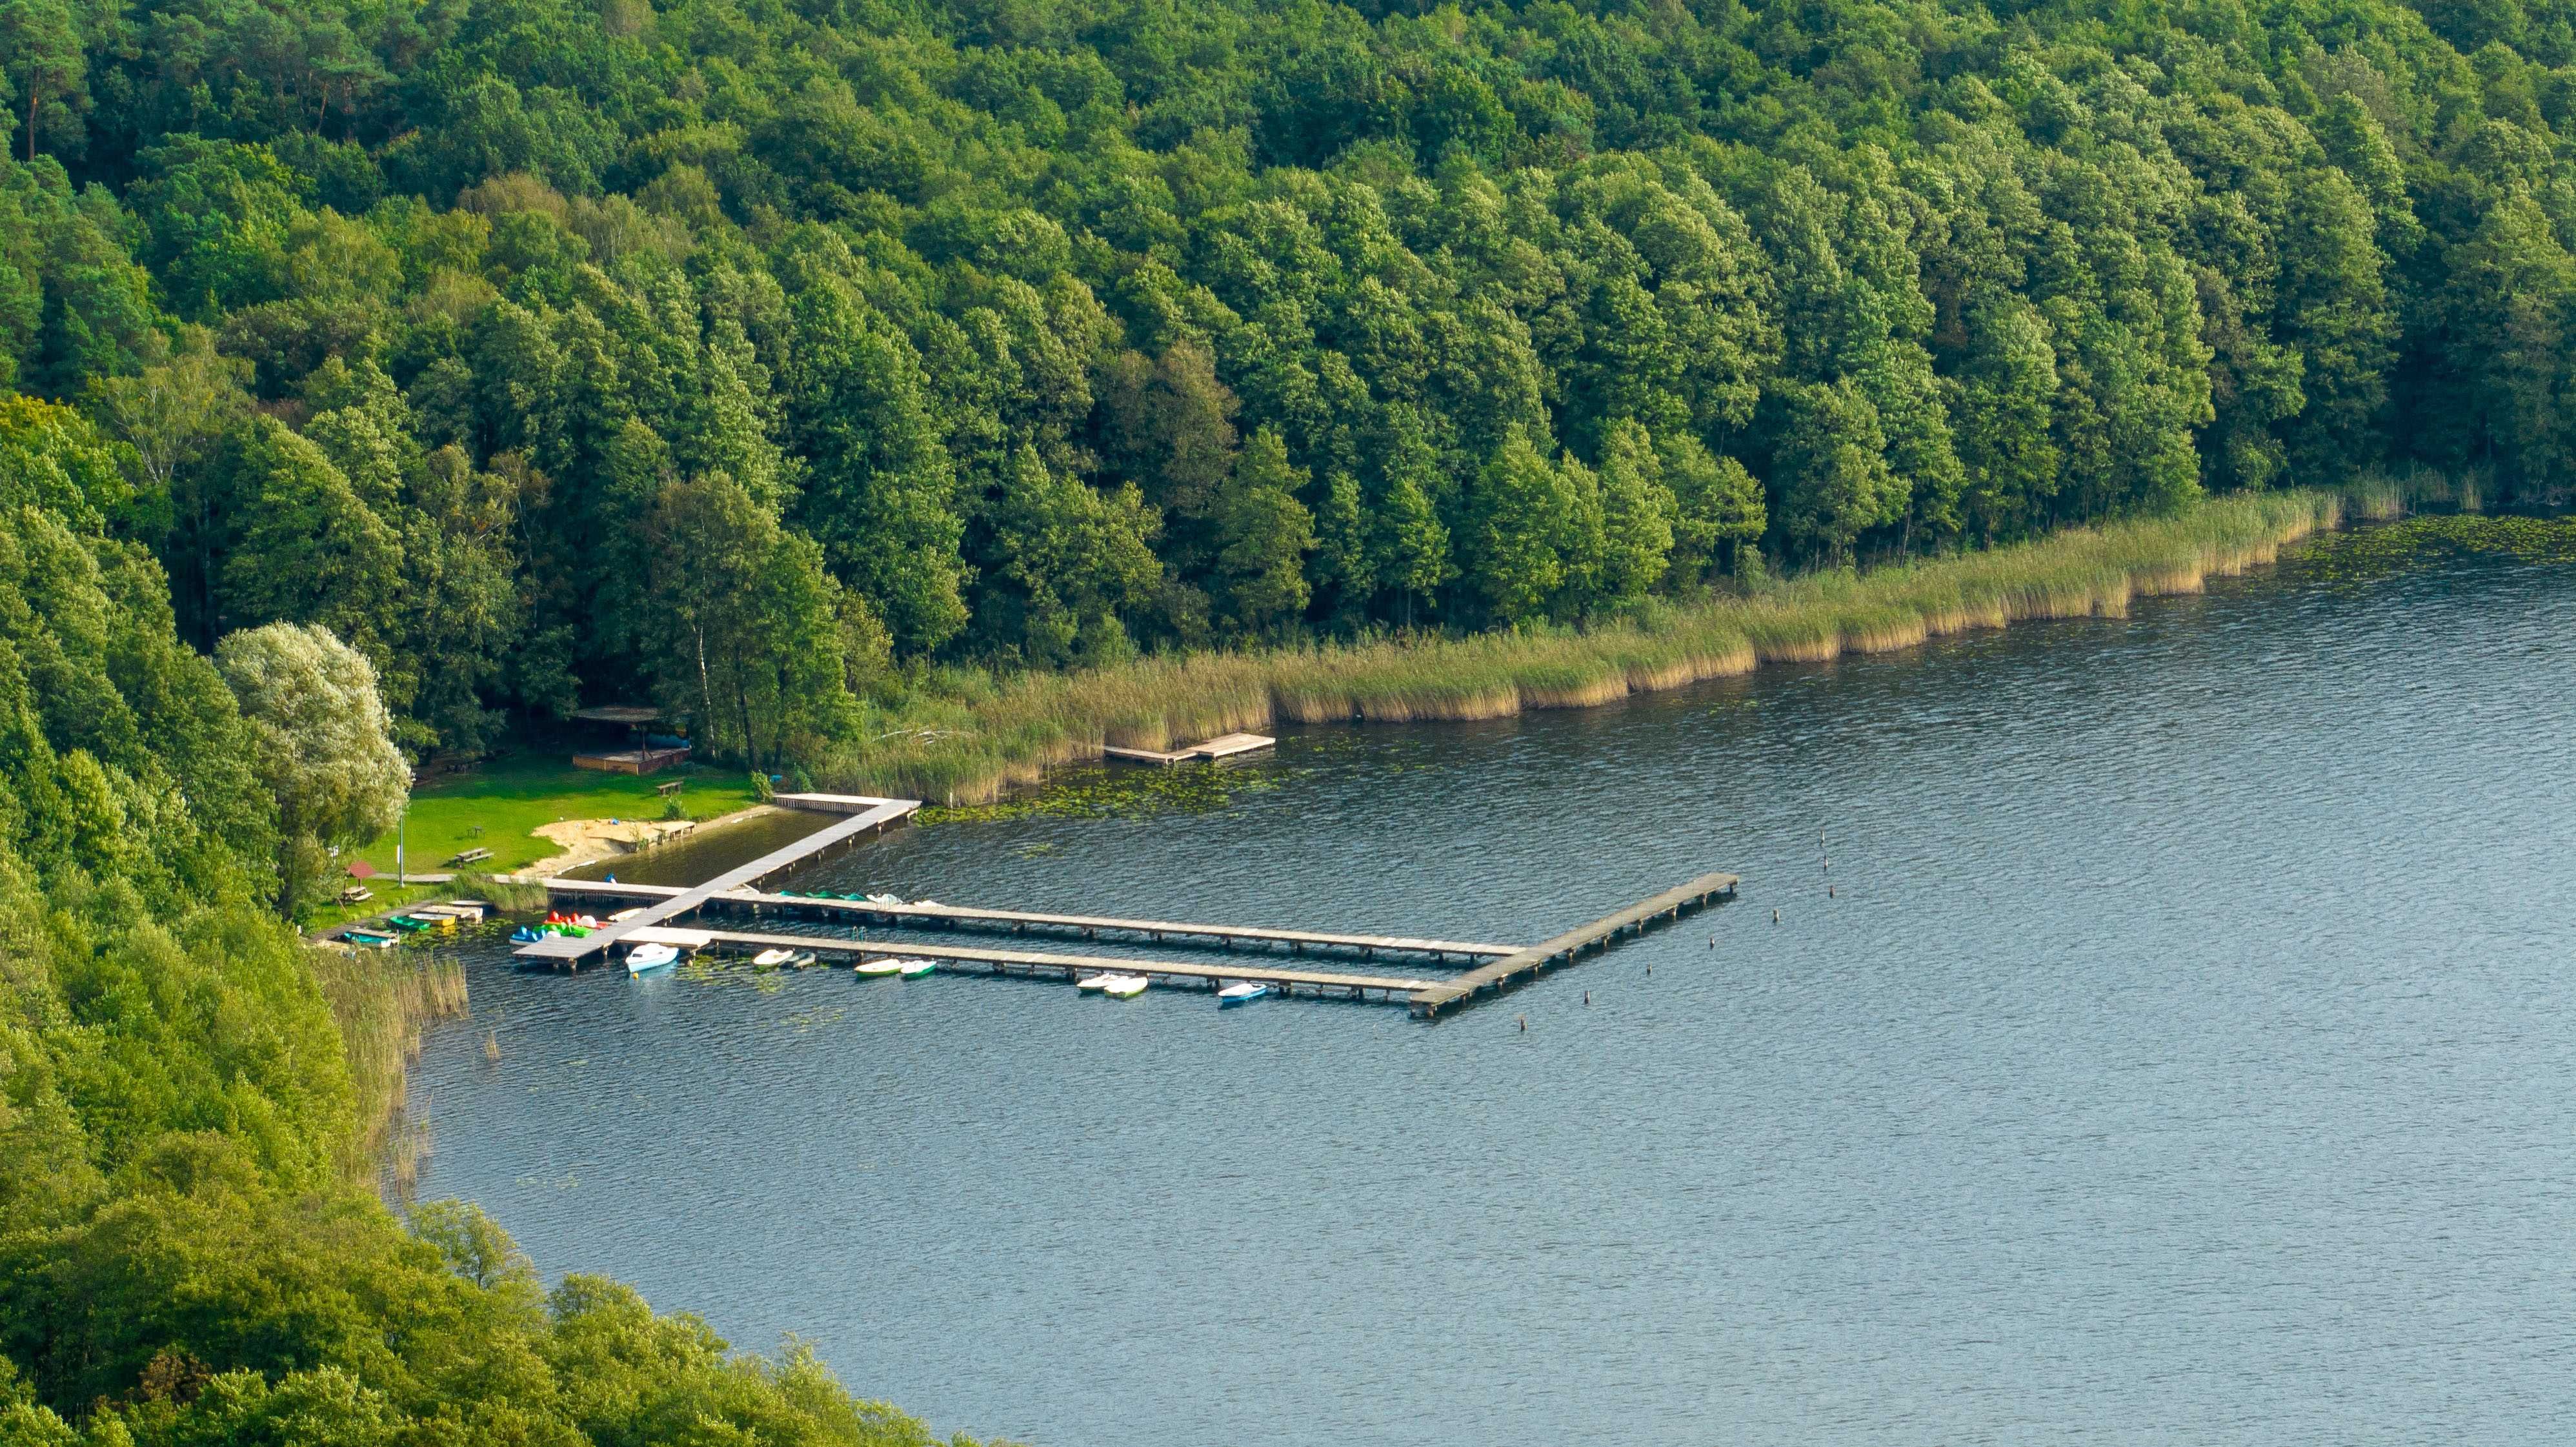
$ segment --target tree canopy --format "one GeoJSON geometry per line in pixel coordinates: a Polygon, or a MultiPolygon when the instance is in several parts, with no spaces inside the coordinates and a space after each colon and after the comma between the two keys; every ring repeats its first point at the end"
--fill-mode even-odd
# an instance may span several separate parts
{"type": "Polygon", "coordinates": [[[298,0],[6,0],[9,163],[0,173],[0,383],[79,406],[131,451],[114,526],[160,559],[191,643],[275,622],[323,625],[373,661],[406,751],[479,751],[509,723],[605,699],[661,697],[716,749],[768,766],[850,724],[827,682],[849,618],[896,664],[1050,665],[1240,640],[1581,619],[1775,570],[1975,546],[2237,489],[2338,482],[2381,467],[2479,471],[2487,495],[2547,498],[2576,485],[2564,418],[2576,192],[2557,132],[2576,106],[2576,42],[2542,11],[2284,0],[2155,19],[2084,0],[1410,6],[1135,0],[1033,9],[954,4],[298,0]]]}
{"type": "Polygon", "coordinates": [[[313,953],[273,911],[279,837],[349,838],[382,824],[404,780],[366,660],[313,625],[273,624],[226,638],[217,665],[181,641],[160,570],[140,544],[111,535],[108,519],[128,495],[124,456],[75,410],[22,397],[0,398],[0,932],[9,942],[0,980],[0,1441],[15,1447],[171,1447],[220,1442],[344,1443],[756,1441],[838,1447],[929,1447],[929,1434],[909,1417],[851,1399],[812,1356],[740,1357],[694,1318],[656,1315],[627,1287],[576,1275],[547,1292],[504,1234],[469,1206],[431,1205],[407,1226],[375,1198],[359,1089],[313,953]]]}

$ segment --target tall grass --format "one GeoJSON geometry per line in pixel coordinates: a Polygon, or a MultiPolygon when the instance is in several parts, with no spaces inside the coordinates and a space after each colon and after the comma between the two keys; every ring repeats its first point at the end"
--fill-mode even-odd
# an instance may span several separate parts
{"type": "Polygon", "coordinates": [[[1839,571],[1775,582],[1747,597],[1659,607],[1604,626],[1149,658],[1095,670],[1006,676],[954,670],[882,714],[863,739],[825,752],[816,771],[826,787],[981,803],[1063,764],[1096,759],[1103,744],[1154,748],[1279,722],[1468,720],[1508,716],[1527,708],[1582,707],[1748,671],[1765,661],[1822,662],[1844,653],[1898,650],[1934,637],[2026,619],[2124,615],[2135,597],[2200,591],[2205,581],[2273,561],[2283,545],[2342,522],[2342,494],[2295,492],[2214,499],[2178,517],[2069,530],[2026,544],[1857,572],[1839,571]]]}
{"type": "Polygon", "coordinates": [[[542,883],[531,883],[487,873],[459,872],[444,892],[449,896],[479,899],[505,913],[527,913],[545,908],[550,897],[542,883]]]}
{"type": "Polygon", "coordinates": [[[460,963],[442,956],[420,962],[403,952],[360,952],[316,946],[311,952],[317,979],[338,1023],[357,1105],[360,1129],[345,1167],[356,1180],[375,1179],[397,1199],[406,1199],[429,1149],[427,1121],[411,1119],[406,1107],[407,1070],[421,1049],[423,1027],[434,1020],[464,1016],[468,1009],[466,976],[460,963]]]}

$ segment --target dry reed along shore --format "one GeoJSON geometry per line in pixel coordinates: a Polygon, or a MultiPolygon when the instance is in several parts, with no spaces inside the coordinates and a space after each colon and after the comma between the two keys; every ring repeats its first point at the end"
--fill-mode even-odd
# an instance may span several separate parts
{"type": "Polygon", "coordinates": [[[420,1053],[424,1028],[429,1022],[468,1014],[467,981],[460,963],[442,955],[420,962],[411,951],[355,953],[316,947],[309,954],[322,992],[340,1026],[360,1128],[345,1168],[354,1179],[375,1181],[393,1200],[406,1200],[429,1148],[428,1121],[412,1119],[406,1108],[407,1069],[420,1053]]]}
{"type": "MultiPolygon", "coordinates": [[[[1143,659],[1097,670],[1006,676],[953,671],[880,716],[869,741],[829,755],[817,773],[832,787],[961,803],[989,801],[1011,787],[1037,782],[1050,767],[1097,758],[1102,744],[1152,748],[1281,722],[1470,720],[1506,716],[1528,708],[1579,707],[1750,671],[1764,661],[1821,662],[1845,653],[1899,650],[1937,636],[2033,619],[2123,615],[2134,597],[2198,592],[2207,580],[2271,562],[2285,544],[2341,524],[2347,504],[2342,494],[2300,491],[2207,500],[2181,516],[2070,530],[2030,543],[1857,573],[1823,573],[1775,583],[1748,597],[1657,607],[1640,618],[1594,627],[1143,659]]],[[[2373,516],[2382,510],[2373,497],[2357,500],[2373,516]]]]}

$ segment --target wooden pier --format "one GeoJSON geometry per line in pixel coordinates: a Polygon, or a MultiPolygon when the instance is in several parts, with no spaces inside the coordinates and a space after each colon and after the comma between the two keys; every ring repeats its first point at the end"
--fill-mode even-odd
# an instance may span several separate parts
{"type": "Polygon", "coordinates": [[[582,938],[552,937],[519,948],[519,957],[575,967],[617,945],[663,943],[690,950],[720,947],[751,952],[781,947],[851,960],[913,956],[995,974],[1071,980],[1096,971],[1126,973],[1212,990],[1230,981],[1267,983],[1281,994],[1405,1003],[1417,1018],[1432,1019],[1688,912],[1734,896],[1740,880],[1733,874],[1711,873],[1531,947],[1348,933],[809,897],[762,891],[759,882],[916,810],[917,801],[875,800],[816,834],[693,888],[564,879],[547,880],[550,899],[644,902],[634,914],[582,938]],[[862,939],[844,936],[673,927],[672,921],[718,907],[752,912],[793,911],[847,922],[891,926],[1075,931],[1092,940],[1110,934],[1161,944],[1214,942],[1228,949],[1337,950],[1483,960],[1481,965],[1449,980],[1314,969],[1148,960],[862,939]]]}
{"type": "MultiPolygon", "coordinates": [[[[931,903],[890,904],[861,900],[827,899],[736,889],[709,898],[699,907],[744,909],[753,913],[803,911],[826,917],[884,926],[1007,928],[1017,934],[1036,929],[1078,933],[1088,939],[1127,936],[1158,943],[1206,940],[1230,949],[1244,946],[1283,947],[1293,954],[1327,950],[1351,951],[1370,959],[1382,954],[1427,956],[1434,959],[1502,959],[1520,952],[1521,946],[1422,938],[974,908],[931,903]]],[[[683,892],[675,887],[554,878],[546,882],[551,899],[613,900],[629,903],[667,899],[683,892]]]]}
{"type": "Polygon", "coordinates": [[[573,968],[632,935],[638,928],[650,928],[697,910],[713,897],[751,886],[798,866],[824,858],[835,848],[844,848],[861,835],[910,816],[922,806],[917,800],[875,799],[866,810],[848,815],[814,833],[693,888],[678,891],[643,909],[639,914],[581,937],[551,936],[520,947],[515,953],[522,959],[551,962],[573,968]]]}
{"type": "Polygon", "coordinates": [[[663,943],[690,949],[722,947],[751,952],[783,947],[851,961],[878,958],[925,958],[995,974],[1070,981],[1092,974],[1121,973],[1213,991],[1228,983],[1251,981],[1267,984],[1281,994],[1401,1003],[1438,982],[1424,978],[985,949],[872,942],[843,937],[690,929],[646,928],[628,933],[627,943],[663,943]]]}
{"type": "Polygon", "coordinates": [[[1733,874],[1713,873],[1445,982],[1432,983],[1408,1001],[1416,1017],[1435,1018],[1443,1011],[1469,1003],[1481,992],[1503,989],[1554,964],[1570,963],[1586,949],[1610,946],[1622,935],[1639,933],[1653,924],[1734,895],[1740,880],[1733,874]]]}

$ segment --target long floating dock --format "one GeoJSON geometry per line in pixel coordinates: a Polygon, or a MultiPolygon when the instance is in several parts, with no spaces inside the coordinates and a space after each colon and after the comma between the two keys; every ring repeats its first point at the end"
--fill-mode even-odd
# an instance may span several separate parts
{"type": "Polygon", "coordinates": [[[631,943],[662,943],[690,949],[719,945],[754,951],[780,947],[851,959],[918,957],[984,969],[988,973],[1071,980],[1090,974],[1125,973],[1213,990],[1228,982],[1253,981],[1268,984],[1283,994],[1397,1002],[1439,984],[1429,979],[1338,972],[1221,965],[912,944],[894,945],[839,937],[648,927],[629,932],[631,943]]]}
{"type": "MultiPolygon", "coordinates": [[[[737,889],[704,899],[700,907],[727,906],[752,910],[796,910],[884,925],[1007,927],[1016,933],[1044,929],[1077,932],[1092,940],[1105,935],[1139,936],[1158,944],[1170,940],[1213,940],[1229,948],[1247,944],[1286,948],[1295,955],[1313,950],[1350,950],[1370,958],[1382,953],[1469,959],[1504,959],[1522,951],[1522,946],[1422,938],[974,908],[931,903],[889,904],[860,900],[824,899],[737,889]]],[[[550,899],[664,900],[685,892],[674,887],[584,880],[548,879],[550,899]]]]}
{"type": "Polygon", "coordinates": [[[1481,992],[1504,988],[1555,963],[1570,962],[1587,948],[1606,947],[1623,934],[1640,932],[1653,923],[1734,895],[1740,881],[1735,874],[1713,873],[1445,982],[1432,983],[1408,1001],[1416,1017],[1435,1018],[1443,1011],[1471,1001],[1481,992]]]}
{"type": "Polygon", "coordinates": [[[577,969],[581,962],[628,938],[637,929],[653,927],[701,908],[709,899],[749,886],[820,857],[866,833],[909,816],[921,807],[921,801],[834,796],[838,802],[865,806],[812,834],[695,887],[678,891],[632,917],[580,937],[553,935],[521,947],[514,953],[524,959],[562,963],[577,969]]]}

